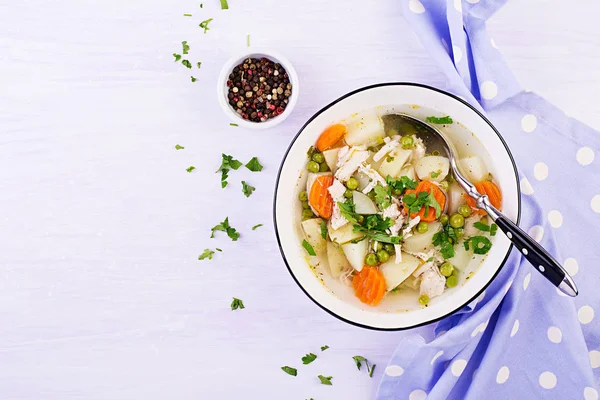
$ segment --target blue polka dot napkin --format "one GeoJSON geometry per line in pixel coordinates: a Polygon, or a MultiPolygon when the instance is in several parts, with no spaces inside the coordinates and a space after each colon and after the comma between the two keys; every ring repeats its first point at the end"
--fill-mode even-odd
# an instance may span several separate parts
{"type": "Polygon", "coordinates": [[[428,343],[418,335],[410,335],[401,342],[386,369],[377,394],[378,400],[399,399],[419,400],[568,399],[597,400],[600,370],[600,270],[598,253],[600,240],[600,162],[595,157],[600,147],[600,133],[567,116],[563,112],[533,93],[523,91],[506,65],[485,27],[486,21],[507,0],[403,0],[405,17],[423,44],[447,75],[448,91],[462,97],[486,113],[507,141],[519,168],[522,202],[521,225],[564,265],[579,287],[579,296],[574,299],[562,295],[515,250],[498,276],[477,300],[434,326],[436,338],[428,343]]]}

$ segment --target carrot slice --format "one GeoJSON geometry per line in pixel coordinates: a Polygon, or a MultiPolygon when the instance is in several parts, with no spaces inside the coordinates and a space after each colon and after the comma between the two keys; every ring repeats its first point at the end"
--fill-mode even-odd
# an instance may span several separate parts
{"type": "Polygon", "coordinates": [[[336,124],[329,127],[322,132],[316,143],[317,149],[322,152],[335,146],[344,136],[346,132],[346,126],[342,124],[336,124]]]}
{"type": "MultiPolygon", "coordinates": [[[[438,186],[427,180],[423,180],[417,185],[416,189],[412,190],[406,190],[405,194],[411,194],[409,193],[417,194],[421,192],[431,193],[433,189],[433,193],[434,197],[441,207],[442,211],[445,209],[446,200],[446,196],[438,186]]],[[[424,205],[418,212],[414,212],[410,214],[411,219],[417,217],[415,216],[420,216],[420,220],[427,222],[432,222],[436,220],[436,212],[433,207],[429,207],[427,215],[425,215],[426,208],[424,205]]],[[[408,206],[404,205],[404,209],[408,212],[408,206]]]]}
{"type": "MultiPolygon", "coordinates": [[[[478,192],[483,195],[487,195],[492,205],[499,210],[501,210],[502,204],[502,194],[498,186],[494,183],[490,181],[482,181],[475,184],[475,186],[478,192]]],[[[485,215],[485,211],[477,208],[475,200],[469,196],[465,194],[465,196],[467,203],[471,208],[474,211],[480,214],[485,215]]]]}
{"type": "Polygon", "coordinates": [[[361,302],[374,306],[380,303],[386,292],[386,284],[384,276],[376,267],[364,266],[362,270],[354,276],[352,283],[355,291],[355,295],[359,298],[361,302]]]}
{"type": "Polygon", "coordinates": [[[331,218],[333,207],[333,200],[328,190],[328,188],[334,183],[334,177],[330,175],[317,177],[312,185],[309,196],[309,203],[319,215],[324,218],[331,218]]]}

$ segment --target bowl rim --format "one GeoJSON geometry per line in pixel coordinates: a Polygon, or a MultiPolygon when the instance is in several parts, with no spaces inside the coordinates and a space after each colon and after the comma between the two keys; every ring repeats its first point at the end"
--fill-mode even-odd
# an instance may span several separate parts
{"type": "Polygon", "coordinates": [[[273,209],[273,220],[276,239],[283,260],[294,281],[310,300],[329,314],[342,321],[361,328],[378,331],[402,331],[428,325],[441,320],[457,312],[480,296],[496,278],[499,273],[504,267],[512,251],[514,244],[510,244],[502,261],[493,275],[480,290],[467,301],[457,306],[452,311],[433,319],[409,326],[393,328],[372,326],[344,318],[314,299],[300,283],[294,274],[283,250],[277,222],[277,197],[281,174],[289,153],[298,138],[309,124],[322,113],[341,101],[355,94],[375,88],[386,86],[412,86],[430,90],[451,98],[464,104],[478,115],[492,130],[496,134],[503,145],[512,164],[516,179],[517,208],[516,225],[520,224],[522,204],[518,170],[513,156],[506,142],[501,134],[486,116],[476,108],[461,98],[444,90],[420,83],[406,82],[383,82],[362,87],[347,93],[323,107],[313,114],[299,130],[290,143],[284,154],[278,171],[274,188],[273,209]]]}
{"type": "Polygon", "coordinates": [[[297,102],[299,91],[299,81],[297,73],[290,61],[284,56],[278,52],[270,49],[257,47],[238,52],[226,61],[222,67],[217,80],[217,91],[218,101],[223,111],[230,120],[241,127],[257,130],[265,129],[276,126],[288,118],[297,102]],[[227,96],[226,84],[227,78],[235,66],[248,57],[265,57],[282,65],[287,73],[290,80],[293,86],[291,95],[288,104],[283,113],[264,122],[253,122],[245,120],[236,113],[226,100],[227,96]]]}

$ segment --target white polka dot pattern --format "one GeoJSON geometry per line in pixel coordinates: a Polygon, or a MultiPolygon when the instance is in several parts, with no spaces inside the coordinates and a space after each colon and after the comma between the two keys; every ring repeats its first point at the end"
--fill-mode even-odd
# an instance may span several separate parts
{"type": "Polygon", "coordinates": [[[528,232],[531,237],[538,242],[540,242],[543,237],[544,233],[544,228],[540,225],[533,225],[528,232]]]}
{"type": "Polygon", "coordinates": [[[413,391],[409,394],[409,400],[426,400],[427,394],[422,390],[418,389],[413,391]]]}
{"type": "Polygon", "coordinates": [[[587,147],[582,147],[577,151],[576,155],[576,159],[579,164],[583,166],[586,166],[590,164],[594,161],[595,155],[594,151],[591,148],[587,147]]]}
{"type": "Polygon", "coordinates": [[[599,397],[597,390],[591,387],[586,387],[584,390],[584,400],[598,400],[598,395],[599,397]]]}
{"type": "Polygon", "coordinates": [[[519,329],[520,324],[518,319],[515,321],[511,330],[510,336],[513,337],[515,336],[519,329]]]}
{"type": "Polygon", "coordinates": [[[461,60],[463,56],[463,53],[461,48],[455,45],[452,46],[454,58],[455,63],[459,63],[461,60]]]}
{"type": "Polygon", "coordinates": [[[389,365],[385,370],[385,374],[392,377],[396,377],[400,376],[404,373],[404,369],[401,367],[397,365],[389,365]]]}
{"type": "Polygon", "coordinates": [[[548,220],[550,224],[553,228],[558,228],[562,225],[563,221],[563,215],[557,210],[553,210],[548,213],[548,220]]]}
{"type": "Polygon", "coordinates": [[[590,205],[593,211],[597,213],[600,213],[600,195],[595,195],[590,202],[590,205]]]}
{"type": "Polygon", "coordinates": [[[459,377],[463,372],[467,364],[467,361],[463,359],[458,359],[453,362],[451,366],[451,371],[454,376],[459,377]]]}
{"type": "Polygon", "coordinates": [[[576,275],[579,269],[579,266],[577,260],[573,258],[567,258],[564,263],[564,267],[566,270],[572,277],[576,275]]]}
{"type": "Polygon", "coordinates": [[[531,273],[528,273],[525,277],[523,281],[523,290],[526,291],[530,283],[531,277],[531,273]]]}
{"type": "Polygon", "coordinates": [[[409,10],[416,14],[420,14],[425,12],[425,9],[422,3],[418,0],[409,0],[409,10]]]}
{"type": "Polygon", "coordinates": [[[596,368],[600,367],[600,351],[594,350],[593,350],[589,352],[589,356],[590,362],[591,367],[595,369],[596,368]]]}
{"type": "Polygon", "coordinates": [[[444,354],[443,350],[441,350],[437,352],[432,359],[430,363],[432,366],[436,360],[444,354]]]}
{"type": "Polygon", "coordinates": [[[526,195],[530,195],[534,193],[534,190],[529,181],[527,178],[522,178],[520,182],[520,184],[521,192],[526,195]]]}
{"type": "Polygon", "coordinates": [[[557,378],[555,374],[549,371],[546,371],[541,374],[539,378],[539,383],[542,388],[547,389],[552,389],[556,386],[557,382],[557,378]]]}
{"type": "Polygon", "coordinates": [[[541,162],[539,162],[534,165],[534,175],[537,180],[541,181],[545,180],[548,176],[549,172],[548,167],[545,163],[541,162]]]}
{"type": "Polygon", "coordinates": [[[585,325],[586,324],[590,323],[594,318],[594,311],[590,306],[586,305],[587,306],[582,306],[578,311],[578,319],[580,323],[585,325]]]}
{"type": "Polygon", "coordinates": [[[510,373],[509,368],[506,366],[502,366],[499,370],[497,374],[496,381],[499,384],[503,384],[508,380],[510,373]]]}
{"type": "Polygon", "coordinates": [[[481,84],[480,90],[482,98],[486,100],[490,100],[494,99],[497,96],[498,92],[498,88],[497,86],[494,82],[490,81],[486,81],[481,84]]]}
{"type": "Polygon", "coordinates": [[[536,129],[537,125],[537,117],[532,114],[527,114],[522,118],[521,123],[522,130],[528,133],[532,132],[536,129]]]}
{"type": "Polygon", "coordinates": [[[549,340],[553,343],[560,343],[562,340],[562,333],[560,329],[557,327],[553,326],[548,329],[547,334],[549,340]]]}

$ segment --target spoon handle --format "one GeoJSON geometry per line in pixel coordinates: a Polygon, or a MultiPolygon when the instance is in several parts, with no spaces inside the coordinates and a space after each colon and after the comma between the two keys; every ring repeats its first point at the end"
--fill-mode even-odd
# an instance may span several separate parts
{"type": "Polygon", "coordinates": [[[573,280],[560,264],[541,246],[531,237],[505,216],[500,213],[495,221],[498,226],[512,242],[515,246],[534,267],[545,277],[556,286],[564,293],[572,297],[577,296],[578,292],[577,288],[573,280]]]}

